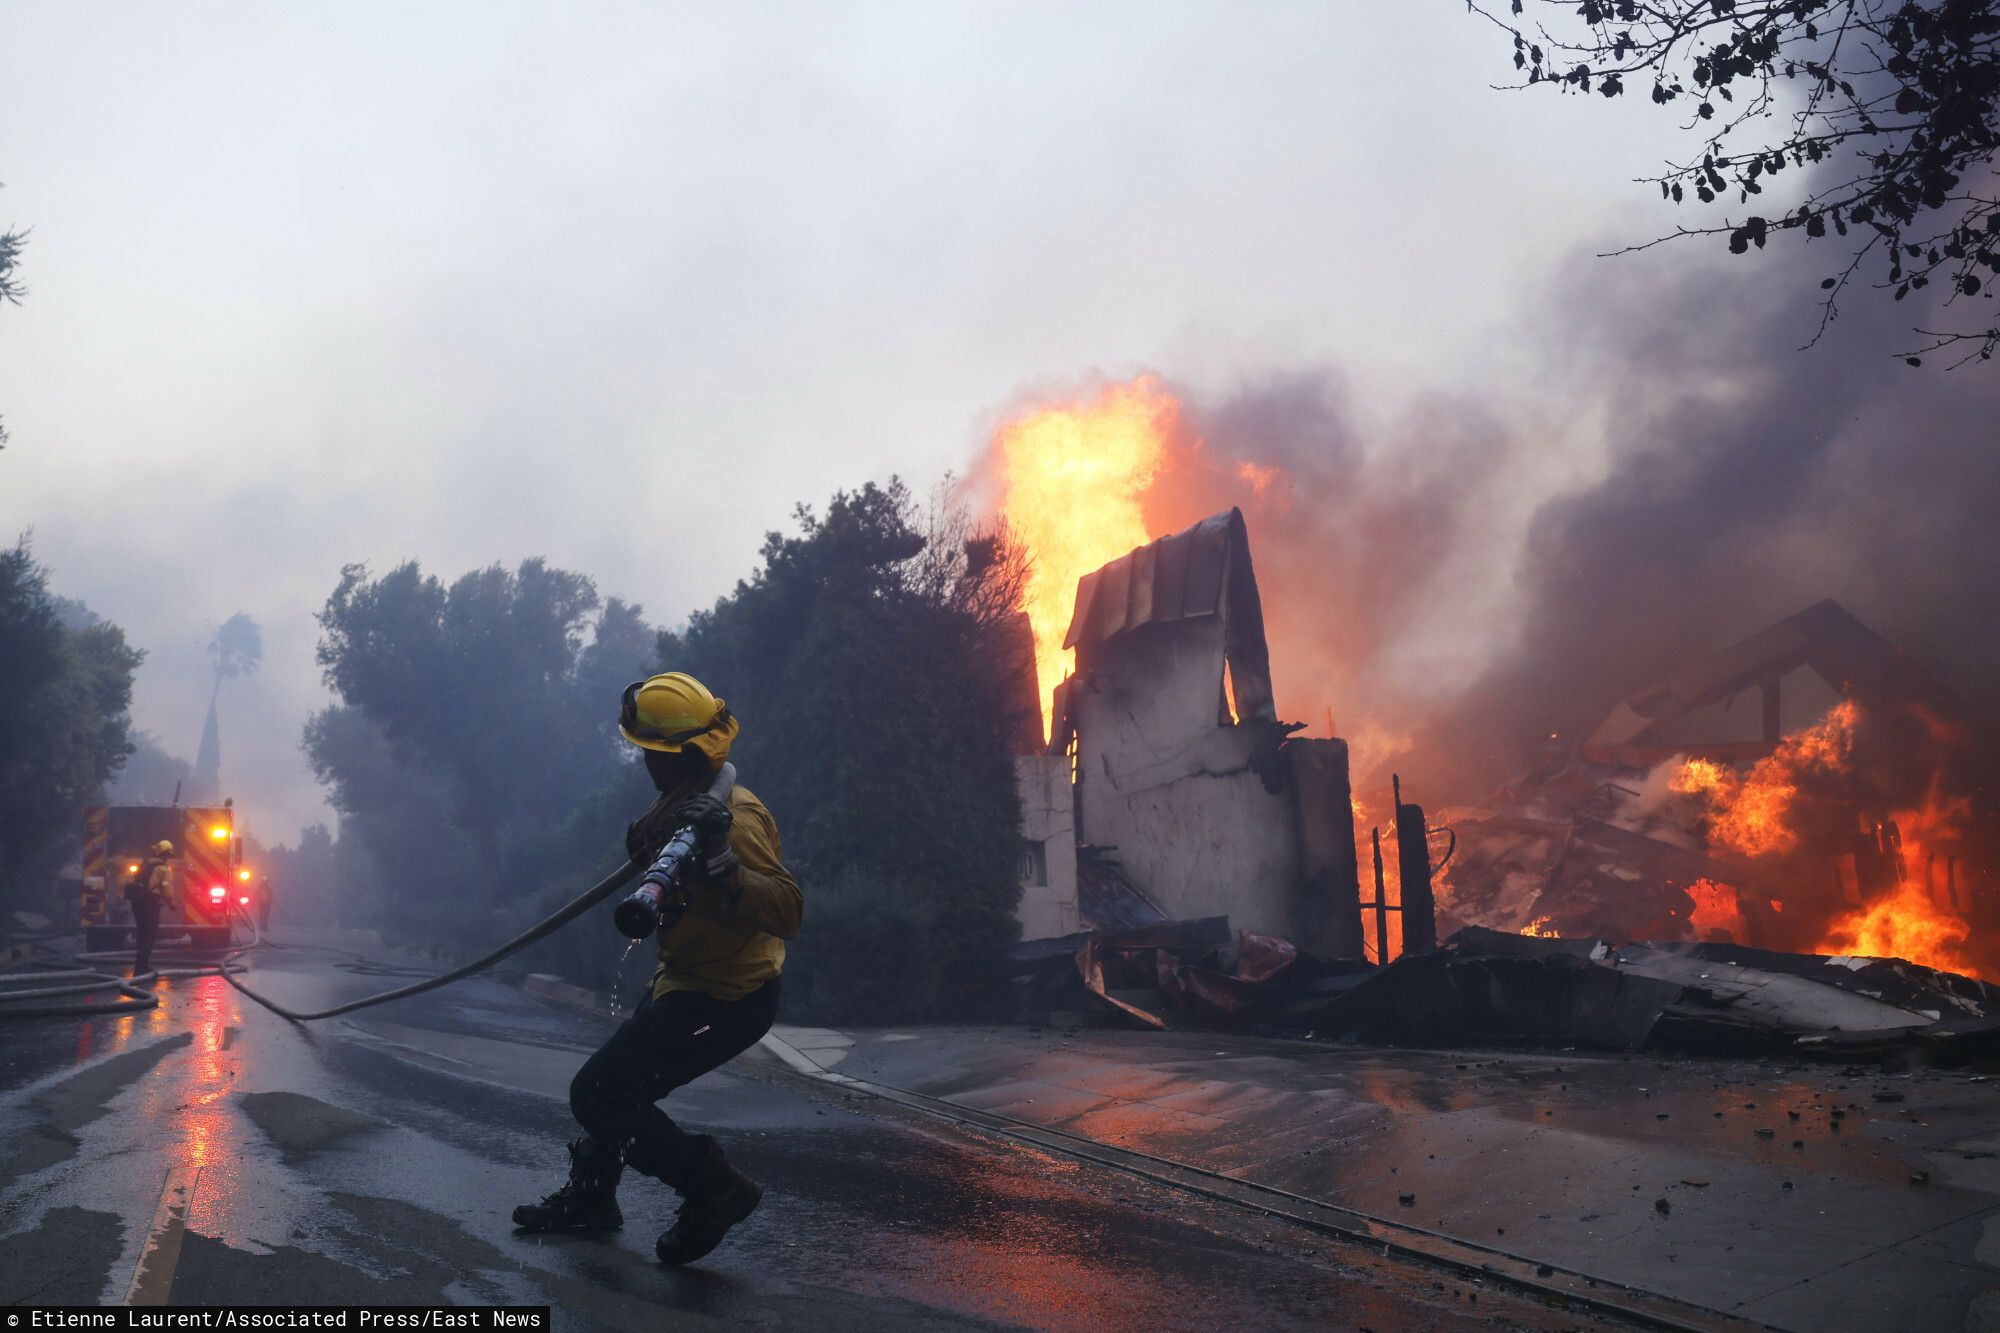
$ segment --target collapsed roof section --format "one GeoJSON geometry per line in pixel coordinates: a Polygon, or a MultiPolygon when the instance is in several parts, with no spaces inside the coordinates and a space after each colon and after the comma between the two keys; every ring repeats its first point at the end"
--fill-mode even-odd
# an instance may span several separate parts
{"type": "Polygon", "coordinates": [[[1645,768],[1680,753],[1722,760],[1753,760],[1771,752],[1791,726],[1784,692],[1811,689],[1810,711],[1815,715],[1841,696],[1864,705],[1917,704],[1946,717],[1961,717],[1964,711],[1948,690],[1840,605],[1829,598],[1699,660],[1668,682],[1640,691],[1615,707],[1583,745],[1583,757],[1593,762],[1645,768]],[[1754,687],[1761,692],[1760,724],[1755,735],[1732,734],[1714,727],[1714,714],[1754,687]]]}
{"type": "MultiPolygon", "coordinates": [[[[1081,578],[1073,613],[1063,647],[1076,649],[1079,674],[1113,641],[1143,627],[1220,617],[1230,696],[1220,699],[1219,714],[1226,723],[1233,696],[1234,720],[1276,722],[1264,622],[1243,513],[1234,508],[1138,548],[1081,578]]],[[[1060,700],[1052,749],[1066,749],[1074,723],[1060,700]]]]}

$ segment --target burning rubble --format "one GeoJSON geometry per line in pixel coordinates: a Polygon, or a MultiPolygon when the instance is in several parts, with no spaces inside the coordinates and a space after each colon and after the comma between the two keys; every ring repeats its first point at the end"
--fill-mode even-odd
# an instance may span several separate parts
{"type": "Polygon", "coordinates": [[[1673,683],[1643,692],[1618,707],[1581,746],[1477,807],[1447,812],[1463,848],[1439,888],[1446,920],[1532,934],[1603,934],[1621,938],[1725,943],[1797,953],[1899,958],[1941,970],[2000,978],[1994,816],[1979,805],[1991,792],[1977,726],[1945,691],[1834,602],[1823,602],[1719,653],[1673,683]]]}

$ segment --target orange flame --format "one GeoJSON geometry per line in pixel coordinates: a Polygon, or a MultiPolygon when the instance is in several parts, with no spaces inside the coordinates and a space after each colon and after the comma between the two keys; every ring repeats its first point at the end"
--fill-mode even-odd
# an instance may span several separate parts
{"type": "Polygon", "coordinates": [[[1977,975],[1976,966],[1959,947],[1970,937],[1970,928],[1963,920],[1939,910],[1928,898],[1921,884],[1906,880],[1892,893],[1866,905],[1833,923],[1819,949],[1823,952],[1846,956],[1898,958],[1941,970],[1977,975]]]}
{"type": "Polygon", "coordinates": [[[1735,943],[1748,943],[1749,935],[1736,890],[1729,885],[1702,878],[1686,887],[1685,891],[1693,904],[1689,919],[1697,940],[1707,940],[1720,935],[1735,943]]]}
{"type": "Polygon", "coordinates": [[[1933,898],[1949,891],[1950,883],[1945,867],[1972,808],[1969,799],[1947,796],[1934,782],[1919,808],[1899,811],[1893,817],[1900,839],[1901,882],[1890,892],[1833,921],[1819,947],[1822,952],[1871,957],[1895,957],[1942,970],[1978,976],[1981,970],[1963,947],[1972,934],[1969,926],[1956,912],[1933,898]]]}
{"type": "Polygon", "coordinates": [[[1775,751],[1741,777],[1725,766],[1704,758],[1687,758],[1669,780],[1673,791],[1702,797],[1710,806],[1709,837],[1712,844],[1748,856],[1780,855],[1795,849],[1799,836],[1788,822],[1802,776],[1811,770],[1840,770],[1851,752],[1858,711],[1850,699],[1831,709],[1818,724],[1784,739],[1775,751]]]}
{"type": "MultiPolygon", "coordinates": [[[[1965,868],[1952,862],[1970,808],[1967,800],[1948,798],[1935,784],[1916,808],[1896,810],[1875,836],[1882,839],[1892,881],[1886,888],[1857,885],[1874,896],[1854,908],[1800,927],[1813,932],[1791,943],[1838,955],[1899,958],[1939,969],[1977,975],[1980,967],[1965,947],[1972,930],[1959,914],[1962,905],[1948,901],[1953,877],[1969,883],[1965,868]],[[1888,822],[1895,825],[1895,839],[1887,839],[1888,822]]],[[[1670,788],[1703,802],[1710,846],[1753,858],[1780,858],[1802,849],[1796,818],[1802,785],[1810,777],[1849,771],[1860,710],[1851,699],[1834,707],[1818,725],[1789,737],[1746,774],[1705,758],[1685,758],[1670,777],[1670,788]]],[[[1696,905],[1690,919],[1699,938],[1725,932],[1739,943],[1762,943],[1750,938],[1737,894],[1732,887],[1701,879],[1685,890],[1696,905]]],[[[1771,898],[1771,914],[1786,914],[1782,900],[1771,898]]],[[[1840,848],[1825,848],[1828,857],[1841,857],[1840,848]]]]}
{"type": "Polygon", "coordinates": [[[1241,460],[1236,465],[1237,478],[1249,486],[1254,497],[1260,500],[1268,499],[1274,491],[1282,492],[1283,488],[1289,485],[1289,478],[1282,468],[1271,464],[1262,464],[1249,460],[1241,460]]]}
{"type": "Polygon", "coordinates": [[[1146,375],[1127,383],[1109,386],[1089,401],[1035,410],[1004,423],[995,434],[1003,496],[1000,508],[1009,528],[1031,557],[1023,601],[1033,634],[1045,732],[1051,720],[1053,689],[1070,671],[1072,654],[1061,646],[1071,620],[1077,583],[1083,575],[1151,540],[1139,503],[1162,466],[1168,434],[1178,413],[1178,403],[1159,381],[1146,375]]]}

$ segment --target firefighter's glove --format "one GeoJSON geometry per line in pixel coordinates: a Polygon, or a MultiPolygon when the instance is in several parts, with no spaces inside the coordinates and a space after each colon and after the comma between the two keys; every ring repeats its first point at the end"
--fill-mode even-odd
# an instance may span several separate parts
{"type": "Polygon", "coordinates": [[[729,843],[729,835],[733,822],[732,813],[725,802],[711,795],[703,794],[688,799],[674,812],[677,824],[693,827],[700,836],[704,872],[708,878],[725,883],[733,879],[740,865],[739,859],[729,843]]]}
{"type": "Polygon", "coordinates": [[[727,886],[733,884],[741,864],[740,858],[726,840],[721,842],[708,854],[704,864],[704,872],[711,881],[727,886]]]}
{"type": "Polygon", "coordinates": [[[711,852],[720,846],[726,846],[733,821],[732,813],[726,803],[711,795],[701,794],[690,798],[682,803],[675,812],[674,818],[678,825],[694,827],[700,836],[703,852],[711,852]]]}
{"type": "Polygon", "coordinates": [[[644,821],[640,820],[628,824],[625,834],[625,846],[630,862],[642,865],[649,864],[654,850],[643,827],[644,821]]]}

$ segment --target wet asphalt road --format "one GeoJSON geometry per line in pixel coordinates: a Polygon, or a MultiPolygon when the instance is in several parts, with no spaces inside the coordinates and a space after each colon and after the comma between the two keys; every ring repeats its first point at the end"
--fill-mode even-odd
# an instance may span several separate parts
{"type": "MultiPolygon", "coordinates": [[[[722,1136],[734,1161],[766,1185],[764,1206],[699,1268],[672,1272],[653,1261],[652,1238],[671,1221],[675,1199],[662,1185],[632,1177],[621,1192],[626,1230],[599,1238],[519,1235],[506,1220],[513,1206],[558,1184],[572,1127],[563,1097],[570,1074],[607,1026],[483,979],[301,1029],[268,1013],[213,976],[164,983],[162,1008],[130,1017],[14,1022],[0,1028],[0,1300],[10,1305],[163,1301],[174,1304],[548,1303],[562,1328],[734,1325],[829,1328],[1565,1328],[1603,1325],[1493,1288],[1392,1261],[1220,1205],[813,1084],[770,1063],[743,1060],[680,1091],[665,1104],[677,1118],[722,1136]]],[[[318,1007],[401,984],[342,968],[340,954],[291,950],[256,953],[245,982],[294,1007],[318,1007]]]]}

